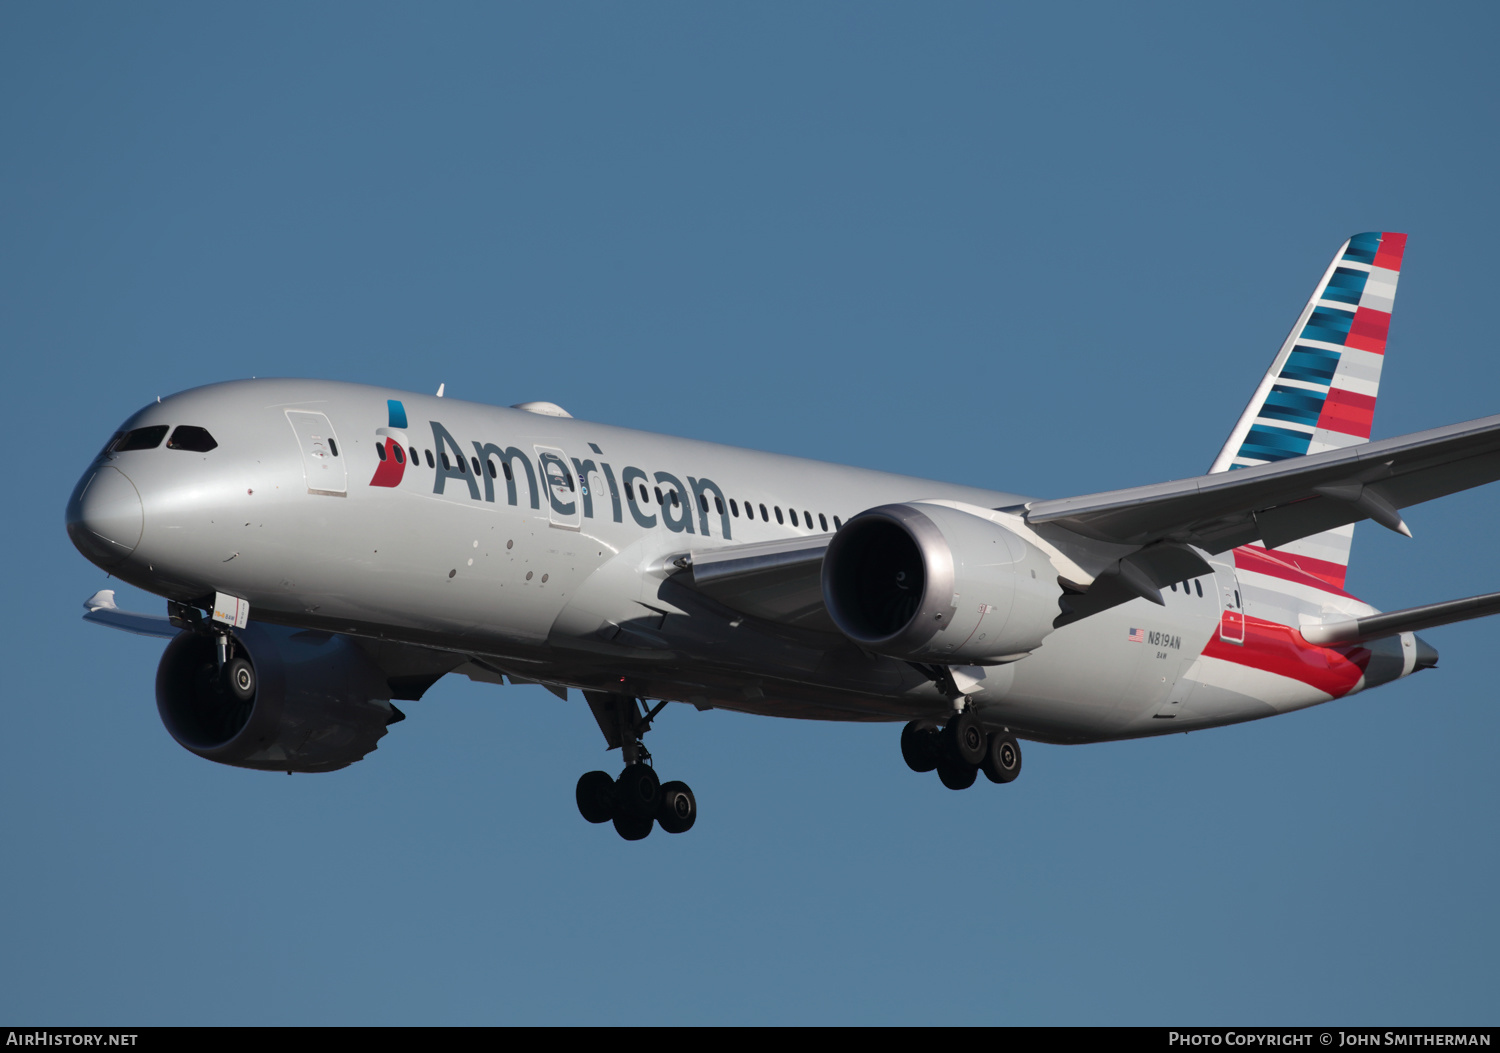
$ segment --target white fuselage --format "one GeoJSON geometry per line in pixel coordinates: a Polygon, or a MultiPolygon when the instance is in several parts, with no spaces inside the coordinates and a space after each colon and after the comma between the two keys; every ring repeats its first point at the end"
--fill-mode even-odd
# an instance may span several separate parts
{"type": "MultiPolygon", "coordinates": [[[[121,428],[194,424],[211,431],[218,447],[203,453],[161,447],[106,455],[80,480],[81,491],[98,470],[123,494],[92,559],[127,581],[184,603],[218,592],[248,599],[254,618],[468,655],[513,677],[596,690],[627,683],[634,695],[775,715],[854,720],[940,718],[953,704],[917,667],[867,653],[839,636],[728,617],[673,581],[676,557],[724,546],[825,535],[872,505],[934,500],[982,510],[1016,508],[1018,495],[757,452],[561,417],[334,382],[256,379],[196,389],[145,407],[121,428]],[[140,501],[131,513],[127,488],[107,471],[120,472],[140,501]]],[[[1214,572],[1164,592],[1164,607],[1138,599],[1053,631],[1038,650],[1015,662],[959,670],[985,720],[1038,740],[1083,741],[1147,735],[1247,720],[1321,702],[1412,671],[1410,633],[1384,648],[1316,648],[1300,639],[1301,624],[1373,612],[1371,607],[1277,563],[1274,552],[1247,560],[1229,552],[1205,556],[1214,572]]]]}

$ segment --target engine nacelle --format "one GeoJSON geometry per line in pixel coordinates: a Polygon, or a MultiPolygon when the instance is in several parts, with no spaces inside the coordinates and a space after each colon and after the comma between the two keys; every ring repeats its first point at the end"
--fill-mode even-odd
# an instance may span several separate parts
{"type": "Polygon", "coordinates": [[[323,772],[344,768],[371,752],[399,713],[390,703],[391,692],[382,673],[355,643],[337,634],[299,630],[253,622],[237,633],[233,663],[248,662],[248,677],[242,667],[220,671],[215,638],[202,632],[184,631],[169,643],[157,671],[156,690],[159,714],[167,730],[180,745],[201,757],[233,766],[272,771],[323,772]],[[241,675],[237,688],[224,671],[241,675]]]}
{"type": "Polygon", "coordinates": [[[1031,543],[989,519],[943,505],[921,502],[881,506],[856,515],[835,535],[823,559],[822,586],[825,604],[837,627],[858,644],[877,653],[906,660],[955,665],[985,665],[1014,660],[1037,648],[1052,630],[1061,591],[1049,559],[1031,543]]]}

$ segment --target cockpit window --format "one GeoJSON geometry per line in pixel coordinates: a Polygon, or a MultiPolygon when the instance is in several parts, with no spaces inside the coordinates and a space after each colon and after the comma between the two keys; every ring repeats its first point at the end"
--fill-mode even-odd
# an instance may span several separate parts
{"type": "Polygon", "coordinates": [[[113,447],[111,452],[118,452],[153,449],[160,445],[168,430],[168,426],[158,425],[135,429],[125,434],[113,447]]]}
{"type": "Polygon", "coordinates": [[[167,448],[195,452],[207,452],[216,448],[218,444],[206,429],[197,426],[181,425],[176,428],[167,443],[167,448]]]}

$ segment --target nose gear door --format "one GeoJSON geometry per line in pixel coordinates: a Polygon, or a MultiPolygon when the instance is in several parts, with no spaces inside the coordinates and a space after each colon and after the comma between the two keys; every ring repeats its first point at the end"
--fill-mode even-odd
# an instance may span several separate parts
{"type": "Polygon", "coordinates": [[[327,415],[318,412],[298,410],[287,410],[286,415],[296,436],[302,456],[308,493],[335,496],[347,496],[347,473],[344,460],[340,455],[340,448],[327,415]]]}
{"type": "Polygon", "coordinates": [[[578,531],[581,526],[581,496],[578,491],[578,484],[566,454],[560,449],[538,445],[534,447],[537,455],[542,478],[542,488],[548,497],[550,526],[578,531]]]}

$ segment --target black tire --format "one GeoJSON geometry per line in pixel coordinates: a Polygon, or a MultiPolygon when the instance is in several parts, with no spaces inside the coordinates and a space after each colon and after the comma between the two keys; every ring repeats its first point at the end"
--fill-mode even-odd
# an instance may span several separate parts
{"type": "Polygon", "coordinates": [[[943,785],[953,790],[962,790],[971,787],[977,779],[978,770],[976,766],[967,764],[945,757],[938,762],[937,769],[938,775],[943,785]]]}
{"type": "Polygon", "coordinates": [[[642,819],[633,815],[616,814],[613,819],[613,825],[619,835],[627,841],[635,841],[643,839],[650,834],[654,824],[651,819],[642,819]]]}
{"type": "Polygon", "coordinates": [[[245,657],[237,657],[228,662],[225,666],[222,674],[225,687],[231,697],[240,702],[250,702],[254,700],[257,685],[254,669],[250,662],[245,657]]]}
{"type": "Polygon", "coordinates": [[[977,717],[971,712],[964,712],[953,718],[944,730],[944,737],[947,751],[953,759],[969,766],[978,766],[985,757],[987,745],[987,737],[977,717]]]}
{"type": "Polygon", "coordinates": [[[990,737],[989,746],[981,768],[989,780],[998,784],[1008,783],[1016,779],[1020,773],[1022,764],[1020,747],[1015,737],[1007,733],[996,733],[990,737]]]}
{"type": "Polygon", "coordinates": [[[923,728],[917,720],[907,724],[902,730],[900,744],[903,758],[908,767],[914,772],[923,773],[932,771],[937,765],[940,746],[939,741],[940,732],[935,728],[923,728]]]}
{"type": "Polygon", "coordinates": [[[662,785],[657,821],[664,831],[673,834],[683,833],[691,829],[696,820],[696,802],[691,790],[683,781],[673,781],[662,785]]]}
{"type": "Polygon", "coordinates": [[[602,771],[590,771],[581,776],[576,786],[576,800],[579,812],[586,821],[595,824],[600,824],[611,821],[614,817],[615,780],[602,771]]]}
{"type": "Polygon", "coordinates": [[[661,787],[658,777],[650,766],[640,762],[628,766],[622,771],[615,784],[615,803],[616,813],[630,815],[649,822],[655,819],[660,799],[661,787]]]}

